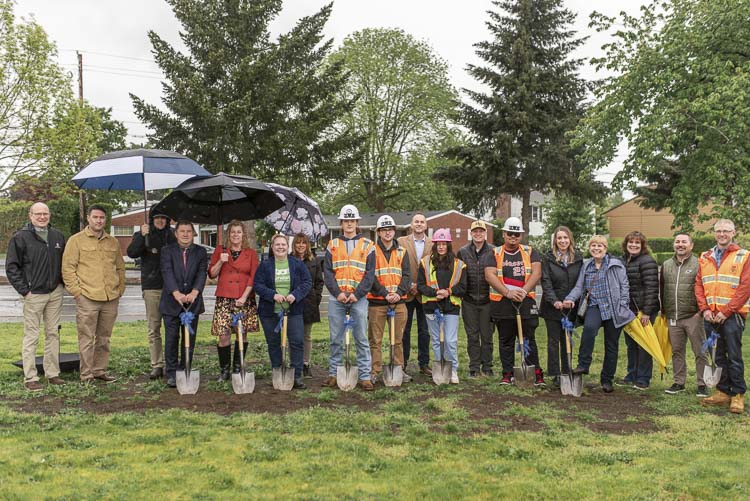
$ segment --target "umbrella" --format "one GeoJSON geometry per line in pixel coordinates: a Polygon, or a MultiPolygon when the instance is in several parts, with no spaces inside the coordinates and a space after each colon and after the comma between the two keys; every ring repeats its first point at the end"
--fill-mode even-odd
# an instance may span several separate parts
{"type": "Polygon", "coordinates": [[[624,330],[646,351],[652,356],[654,360],[659,366],[662,372],[666,366],[666,362],[662,353],[661,347],[654,331],[650,323],[645,328],[641,323],[641,313],[639,312],[638,316],[624,326],[624,330]]]}
{"type": "Polygon", "coordinates": [[[283,207],[266,216],[265,220],[282,234],[291,235],[302,232],[313,240],[317,239],[328,234],[328,229],[318,204],[311,198],[296,188],[283,186],[273,183],[266,183],[284,203],[283,207]]]}
{"type": "Polygon", "coordinates": [[[666,317],[662,314],[659,314],[656,319],[653,326],[655,334],[659,342],[660,346],[665,361],[668,365],[673,355],[671,342],[669,336],[666,317]]]}
{"type": "Polygon", "coordinates": [[[174,191],[157,204],[153,209],[168,215],[173,219],[185,219],[192,222],[208,224],[223,224],[234,219],[249,220],[262,218],[285,205],[266,184],[252,177],[226,174],[222,172],[212,176],[190,179],[177,186],[174,191]]]}

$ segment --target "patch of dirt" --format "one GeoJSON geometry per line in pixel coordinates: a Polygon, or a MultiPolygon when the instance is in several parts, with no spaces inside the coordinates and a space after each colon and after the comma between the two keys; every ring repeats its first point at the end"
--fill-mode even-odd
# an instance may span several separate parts
{"type": "MultiPolygon", "coordinates": [[[[429,398],[459,394],[457,405],[468,413],[468,420],[472,423],[467,434],[491,431],[540,431],[544,429],[544,412],[551,408],[562,414],[564,421],[575,423],[596,432],[622,434],[655,432],[657,428],[652,419],[654,412],[647,404],[648,395],[636,394],[623,390],[610,394],[605,394],[595,387],[587,388],[583,396],[579,398],[566,397],[551,389],[533,390],[522,396],[498,393],[482,386],[464,383],[457,393],[443,393],[425,376],[418,374],[410,385],[421,385],[426,392],[416,396],[410,401],[421,405],[429,398]],[[517,406],[530,408],[530,412],[518,412],[517,406]],[[538,413],[533,412],[535,407],[539,407],[538,413]]],[[[194,395],[180,395],[175,388],[154,392],[147,389],[148,378],[144,375],[102,395],[81,398],[73,407],[92,413],[145,412],[151,410],[183,409],[191,411],[228,415],[239,412],[283,414],[314,407],[329,408],[344,408],[376,412],[392,399],[365,397],[359,388],[347,393],[335,389],[331,399],[321,397],[322,385],[325,375],[323,368],[316,368],[316,378],[304,380],[309,390],[286,392],[274,390],[270,378],[256,379],[255,392],[249,395],[237,395],[216,390],[215,384],[207,385],[216,375],[205,374],[198,393],[194,395]]],[[[56,414],[72,406],[68,397],[46,395],[22,401],[0,398],[17,411],[32,413],[56,414]]],[[[448,433],[445,423],[435,423],[433,429],[448,433]]]]}

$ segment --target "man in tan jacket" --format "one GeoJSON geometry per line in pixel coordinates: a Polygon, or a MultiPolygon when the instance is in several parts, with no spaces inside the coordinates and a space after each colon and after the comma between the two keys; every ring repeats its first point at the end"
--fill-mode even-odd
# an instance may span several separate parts
{"type": "Polygon", "coordinates": [[[64,252],[62,262],[62,274],[66,288],[75,299],[77,306],[77,325],[80,359],[80,377],[82,382],[89,382],[95,379],[108,383],[117,380],[106,373],[110,349],[110,339],[117,314],[119,299],[125,291],[125,268],[118,240],[104,232],[106,220],[106,210],[101,206],[92,204],[87,213],[87,227],[69,239],[64,252]]]}
{"type": "Polygon", "coordinates": [[[406,249],[409,258],[410,272],[410,288],[406,299],[407,317],[402,339],[404,360],[404,370],[407,367],[410,355],[411,341],[410,333],[413,318],[416,309],[418,337],[418,361],[421,373],[431,376],[429,347],[430,339],[427,323],[421,300],[421,296],[417,291],[417,276],[419,268],[419,263],[423,256],[430,254],[432,247],[431,239],[426,235],[427,227],[426,217],[423,213],[417,212],[412,216],[411,227],[411,234],[397,238],[398,244],[406,249]]]}

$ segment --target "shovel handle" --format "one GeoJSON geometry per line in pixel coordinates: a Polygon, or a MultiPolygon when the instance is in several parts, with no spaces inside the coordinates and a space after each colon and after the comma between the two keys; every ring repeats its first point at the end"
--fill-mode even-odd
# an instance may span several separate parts
{"type": "Polygon", "coordinates": [[[394,318],[393,316],[389,318],[389,328],[390,340],[390,344],[392,347],[395,343],[395,316],[394,318]]]}
{"type": "MultiPolygon", "coordinates": [[[[350,329],[347,327],[345,330],[345,346],[349,347],[350,341],[350,332],[349,334],[350,329]]],[[[350,316],[347,309],[346,319],[346,323],[348,324],[350,320],[350,316]]]]}
{"type": "Polygon", "coordinates": [[[566,329],[565,333],[566,345],[566,352],[569,356],[571,354],[571,350],[570,335],[568,331],[566,329]]]}
{"type": "Polygon", "coordinates": [[[283,316],[282,323],[282,327],[281,340],[282,350],[286,349],[287,341],[287,326],[288,318],[286,314],[283,316]]]}
{"type": "Polygon", "coordinates": [[[188,332],[186,327],[185,325],[181,325],[181,330],[182,330],[184,346],[186,350],[189,350],[190,346],[189,332],[188,332]]]}

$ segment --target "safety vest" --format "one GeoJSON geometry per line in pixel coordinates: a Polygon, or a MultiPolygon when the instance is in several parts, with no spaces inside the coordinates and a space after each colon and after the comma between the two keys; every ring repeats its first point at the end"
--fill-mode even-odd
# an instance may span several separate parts
{"type": "MultiPolygon", "coordinates": [[[[389,260],[386,260],[384,252],[379,245],[375,245],[376,258],[375,269],[375,277],[378,282],[384,286],[389,293],[396,293],[402,278],[402,263],[407,251],[402,247],[393,248],[390,254],[389,260]]],[[[366,297],[369,299],[384,300],[385,298],[369,292],[366,297]]],[[[406,294],[403,294],[402,299],[406,299],[406,294]]]]}
{"type": "MultiPolygon", "coordinates": [[[[532,273],[531,260],[532,247],[527,245],[520,245],[520,251],[525,269],[525,276],[524,283],[528,282],[532,273]]],[[[504,283],[503,271],[504,249],[504,245],[494,248],[494,254],[496,265],[496,275],[501,282],[504,283]]],[[[491,301],[499,301],[503,299],[502,295],[492,287],[490,285],[489,296],[491,301]]],[[[533,290],[526,295],[531,299],[535,299],[535,293],[533,290]]]]}
{"type": "MultiPolygon", "coordinates": [[[[726,251],[727,253],[718,269],[711,249],[701,255],[699,262],[703,287],[707,304],[712,311],[717,311],[723,306],[727,305],[734,296],[735,290],[739,286],[741,274],[750,254],[747,250],[741,249],[734,251],[726,251]]],[[[738,312],[746,315],[750,310],[750,299],[738,312]]]]}
{"type": "Polygon", "coordinates": [[[367,238],[361,237],[356,241],[351,253],[348,255],[345,241],[339,238],[332,239],[328,245],[328,250],[331,254],[332,258],[332,266],[337,283],[341,292],[354,292],[364,277],[367,258],[374,246],[373,242],[367,238]]]}
{"type": "MultiPolygon", "coordinates": [[[[435,268],[431,265],[431,255],[427,255],[421,259],[421,263],[425,271],[425,284],[433,289],[438,290],[439,286],[437,280],[435,268]]],[[[464,262],[456,258],[454,258],[453,270],[448,288],[451,289],[457,285],[460,281],[463,270],[466,266],[464,262]]],[[[448,297],[452,304],[459,307],[461,306],[461,298],[452,295],[448,297]]],[[[437,298],[433,297],[429,297],[422,294],[421,296],[421,300],[423,304],[430,302],[437,302],[437,298]]]]}

